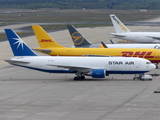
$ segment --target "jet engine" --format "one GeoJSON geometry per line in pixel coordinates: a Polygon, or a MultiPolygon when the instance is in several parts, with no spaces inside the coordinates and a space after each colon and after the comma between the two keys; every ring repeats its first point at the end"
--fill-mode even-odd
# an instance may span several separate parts
{"type": "Polygon", "coordinates": [[[106,74],[106,70],[102,69],[92,69],[92,71],[84,75],[92,76],[92,78],[105,78],[106,74]]]}

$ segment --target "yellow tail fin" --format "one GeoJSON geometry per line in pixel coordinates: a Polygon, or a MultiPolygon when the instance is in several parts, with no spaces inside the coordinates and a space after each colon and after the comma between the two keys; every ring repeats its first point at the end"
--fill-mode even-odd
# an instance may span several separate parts
{"type": "Polygon", "coordinates": [[[53,48],[57,47],[64,48],[64,47],[60,45],[46,32],[41,26],[37,25],[32,25],[32,28],[36,36],[38,42],[40,46],[40,48],[53,48]]]}

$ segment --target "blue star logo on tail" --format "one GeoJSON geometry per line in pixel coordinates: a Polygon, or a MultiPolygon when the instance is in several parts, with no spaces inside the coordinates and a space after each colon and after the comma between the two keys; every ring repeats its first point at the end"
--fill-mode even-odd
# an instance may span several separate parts
{"type": "Polygon", "coordinates": [[[12,49],[12,51],[15,57],[16,56],[37,56],[35,52],[34,54],[34,50],[33,52],[32,50],[19,36],[11,29],[5,29],[6,34],[9,42],[12,49]]]}
{"type": "Polygon", "coordinates": [[[17,47],[18,50],[19,46],[22,46],[22,49],[24,49],[24,41],[20,38],[13,38],[11,39],[18,40],[12,45],[18,44],[17,47]]]}

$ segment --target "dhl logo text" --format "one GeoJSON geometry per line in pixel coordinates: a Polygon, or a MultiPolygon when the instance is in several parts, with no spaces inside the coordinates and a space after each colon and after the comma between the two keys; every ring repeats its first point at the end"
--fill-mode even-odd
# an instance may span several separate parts
{"type": "Polygon", "coordinates": [[[40,42],[54,42],[50,39],[41,39],[40,42]]]}
{"type": "Polygon", "coordinates": [[[137,52],[133,53],[135,52],[125,51],[127,52],[122,52],[122,56],[125,57],[134,57],[147,58],[154,58],[154,56],[151,56],[152,52],[137,52]]]}

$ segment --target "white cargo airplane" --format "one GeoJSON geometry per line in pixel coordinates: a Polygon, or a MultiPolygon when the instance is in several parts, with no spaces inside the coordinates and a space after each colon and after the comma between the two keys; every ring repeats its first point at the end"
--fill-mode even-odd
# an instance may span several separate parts
{"type": "Polygon", "coordinates": [[[75,73],[77,76],[73,79],[78,80],[85,79],[85,75],[90,76],[94,78],[103,78],[107,75],[112,74],[144,74],[144,73],[149,71],[155,69],[155,65],[153,64],[148,60],[142,58],[130,57],[63,57],[55,56],[57,57],[49,56],[39,56],[32,51],[28,45],[11,29],[5,29],[6,34],[8,38],[14,57],[9,60],[4,60],[7,62],[13,65],[14,65],[31,69],[45,72],[54,73],[75,73]]]}
{"type": "Polygon", "coordinates": [[[117,18],[114,14],[110,14],[110,17],[113,24],[114,28],[116,32],[117,33],[110,33],[111,36],[114,37],[125,40],[134,42],[143,43],[160,43],[160,32],[132,32],[117,18]]]}
{"type": "MultiPolygon", "coordinates": [[[[105,46],[101,44],[93,44],[86,39],[73,25],[67,25],[67,27],[69,31],[71,37],[73,41],[75,47],[90,48],[94,48],[103,47],[105,46]]],[[[105,44],[106,47],[109,48],[147,48],[160,49],[160,44],[115,44],[111,41],[113,44],[105,44]]]]}

